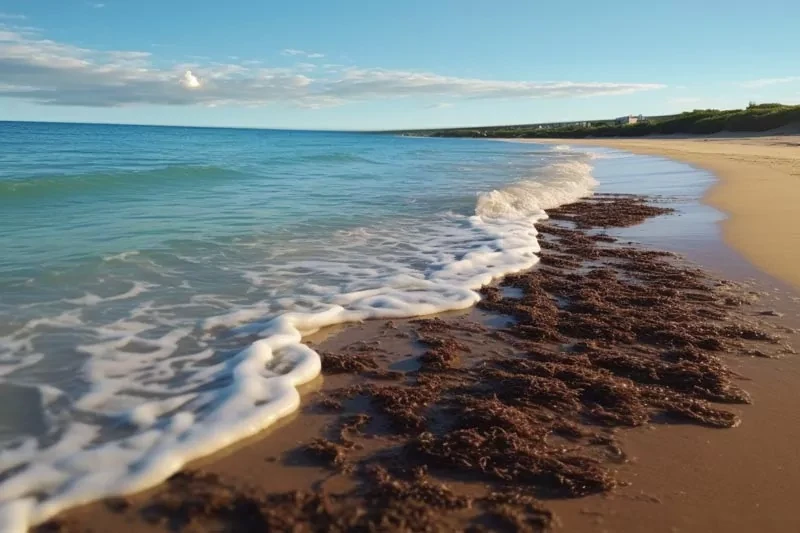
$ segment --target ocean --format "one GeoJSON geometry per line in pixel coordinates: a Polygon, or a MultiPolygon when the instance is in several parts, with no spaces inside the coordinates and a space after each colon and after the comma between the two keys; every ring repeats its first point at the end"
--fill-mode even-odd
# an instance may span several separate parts
{"type": "MultiPolygon", "coordinates": [[[[14,531],[42,521],[67,508],[102,497],[133,492],[157,484],[186,464],[260,431],[299,407],[297,387],[318,377],[321,359],[301,338],[326,326],[377,318],[408,317],[466,308],[479,301],[478,288],[504,275],[535,266],[539,250],[535,223],[546,217],[546,210],[591,194],[598,184],[592,174],[618,175],[617,193],[640,188],[604,151],[582,152],[562,146],[349,133],[0,122],[0,454],[0,531],[14,531]]],[[[696,172],[674,163],[638,158],[642,173],[670,175],[670,183],[697,183],[696,172]]]]}

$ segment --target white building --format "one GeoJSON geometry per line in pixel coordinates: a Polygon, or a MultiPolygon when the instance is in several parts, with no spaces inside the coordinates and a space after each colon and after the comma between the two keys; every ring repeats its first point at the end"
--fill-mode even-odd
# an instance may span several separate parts
{"type": "Polygon", "coordinates": [[[635,124],[639,122],[642,122],[646,119],[641,115],[635,116],[631,115],[627,115],[629,116],[620,117],[615,120],[616,125],[626,125],[635,124]]]}

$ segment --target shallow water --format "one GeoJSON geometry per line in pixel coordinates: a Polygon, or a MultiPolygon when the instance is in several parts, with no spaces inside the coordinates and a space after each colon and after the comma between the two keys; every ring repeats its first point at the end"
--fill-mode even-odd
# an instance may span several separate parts
{"type": "MultiPolygon", "coordinates": [[[[332,324],[378,317],[411,316],[467,307],[477,301],[476,289],[497,277],[535,265],[539,251],[534,224],[547,209],[589,194],[595,185],[592,169],[609,192],[641,191],[641,181],[695,183],[702,174],[680,164],[601,151],[592,153],[537,145],[334,133],[80,125],[0,123],[0,340],[0,447],[0,468],[6,472],[0,491],[2,531],[20,529],[73,505],[107,495],[136,491],[158,482],[189,461],[259,431],[298,407],[297,386],[317,376],[320,358],[300,341],[302,335],[332,324]]],[[[679,198],[685,191],[652,190],[679,198]]]]}

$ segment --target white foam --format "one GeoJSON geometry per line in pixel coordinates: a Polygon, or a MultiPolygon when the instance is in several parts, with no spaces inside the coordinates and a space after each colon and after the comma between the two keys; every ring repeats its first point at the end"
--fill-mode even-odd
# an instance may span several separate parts
{"type": "MultiPolygon", "coordinates": [[[[465,229],[443,230],[438,242],[419,243],[397,242],[383,256],[340,264],[301,258],[283,269],[298,278],[310,268],[324,279],[314,279],[308,296],[284,302],[287,307],[309,311],[292,311],[264,320],[274,309],[279,290],[274,301],[237,308],[236,303],[213,295],[195,295],[188,304],[215,308],[223,311],[202,321],[200,331],[249,324],[237,331],[262,337],[243,350],[225,359],[196,339],[196,349],[177,356],[179,344],[191,341],[191,327],[174,327],[165,333],[158,328],[170,323],[166,318],[151,324],[134,321],[112,323],[90,331],[94,341],[77,347],[90,358],[83,369],[93,388],[75,403],[76,409],[104,418],[122,419],[133,426],[128,436],[110,441],[101,440],[100,427],[72,422],[53,446],[41,447],[32,439],[12,450],[0,451],[0,468],[28,465],[0,484],[0,531],[18,533],[68,508],[105,497],[133,493],[158,484],[190,462],[258,432],[297,409],[300,400],[297,387],[314,379],[321,369],[319,354],[301,342],[303,336],[328,326],[371,319],[419,316],[470,307],[479,300],[478,288],[502,276],[529,268],[537,263],[539,250],[534,223],[546,217],[546,210],[590,194],[594,184],[590,166],[573,160],[551,166],[545,176],[478,195],[475,215],[469,218],[465,229]],[[388,275],[381,274],[381,263],[411,259],[421,252],[431,261],[427,268],[397,268],[388,275]],[[189,375],[179,386],[171,384],[180,375],[189,375]],[[338,280],[345,271],[349,277],[345,286],[338,280]],[[328,292],[327,299],[316,296],[328,292]]],[[[42,325],[67,327],[82,325],[80,312],[94,307],[84,307],[51,318],[25,324],[25,334],[42,325]]],[[[115,296],[103,298],[88,295],[72,303],[88,306],[131,297],[130,291],[150,289],[144,285],[115,296]]],[[[358,241],[384,237],[367,231],[343,233],[335,238],[358,241]]],[[[149,304],[138,309],[137,316],[167,311],[149,304]]],[[[265,278],[249,270],[240,276],[260,285],[265,278]]]]}
{"type": "Polygon", "coordinates": [[[127,251],[117,254],[109,256],[104,257],[103,260],[108,262],[111,261],[126,261],[130,257],[135,256],[139,254],[139,250],[130,250],[132,251],[127,251]]]}
{"type": "Polygon", "coordinates": [[[546,215],[544,211],[575,200],[590,193],[597,182],[591,177],[591,166],[586,163],[578,161],[570,161],[553,164],[548,170],[549,176],[544,179],[523,181],[503,189],[480,194],[476,211],[477,215],[489,218],[506,218],[518,219],[524,217],[533,217],[537,220],[546,215]]]}
{"type": "Polygon", "coordinates": [[[93,306],[103,302],[107,302],[116,301],[133,298],[151,289],[156,287],[155,285],[136,281],[129,290],[117,295],[106,297],[102,297],[92,293],[86,292],[83,297],[72,299],[66,299],[63,301],[76,305],[93,306]]]}

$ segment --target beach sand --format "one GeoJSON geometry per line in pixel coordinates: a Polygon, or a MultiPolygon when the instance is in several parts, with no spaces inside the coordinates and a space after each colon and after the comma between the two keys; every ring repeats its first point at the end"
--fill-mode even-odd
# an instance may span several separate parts
{"type": "Polygon", "coordinates": [[[663,156],[697,166],[715,173],[720,180],[707,194],[706,201],[730,216],[723,223],[724,236],[727,242],[762,270],[800,289],[800,199],[800,135],[764,136],[726,135],[698,138],[586,139],[576,140],[565,139],[530,140],[537,143],[566,144],[600,146],[619,149],[639,154],[663,156]]]}
{"type": "MultiPolygon", "coordinates": [[[[754,270],[737,269],[756,279],[743,284],[721,283],[681,261],[608,237],[595,237],[597,230],[566,230],[562,222],[577,216],[589,227],[625,225],[660,213],[623,198],[606,197],[554,211],[556,221],[543,227],[542,266],[487,290],[481,307],[426,320],[373,321],[310,338],[323,357],[323,376],[304,390],[302,411],[256,438],[195,464],[160,487],[139,495],[93,504],[64,514],[46,527],[59,531],[290,531],[346,531],[365,524],[377,531],[455,531],[464,530],[622,532],[800,531],[795,499],[800,489],[800,423],[795,392],[800,372],[784,343],[799,340],[789,327],[800,324],[795,293],[754,270]],[[780,335],[781,341],[752,340],[780,335]]],[[[725,273],[729,258],[711,268],[725,273]]]]}

